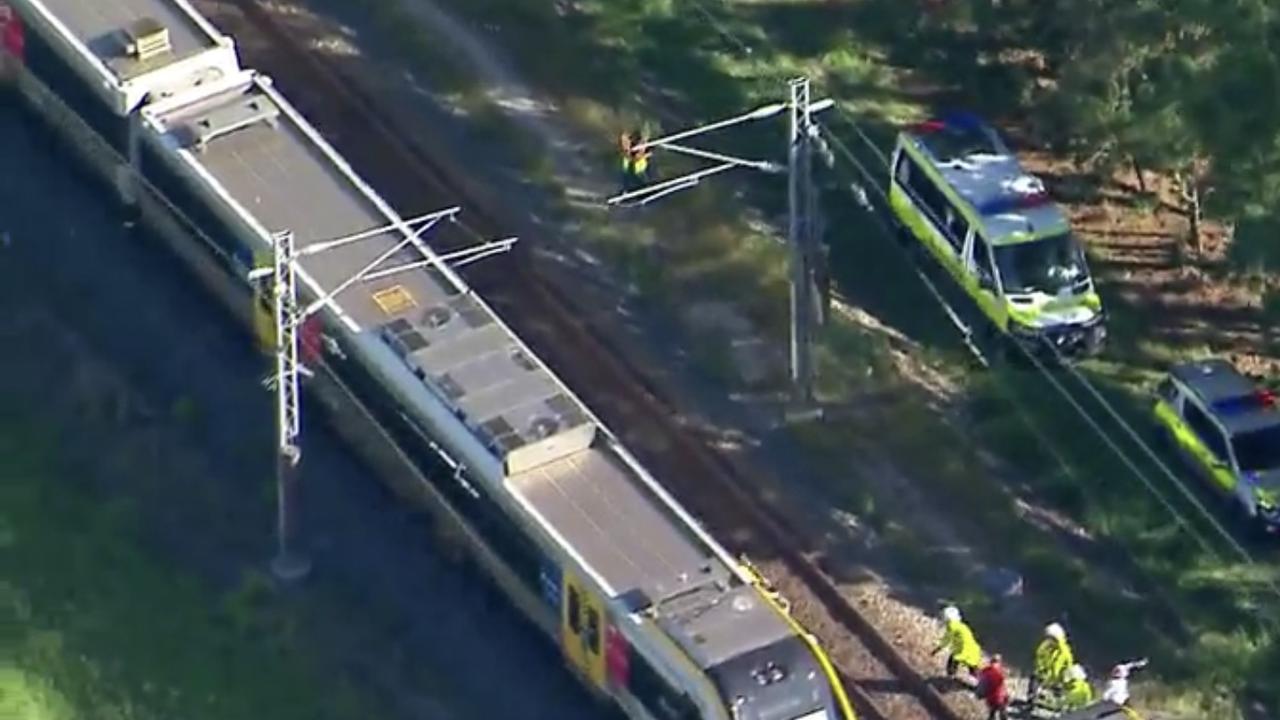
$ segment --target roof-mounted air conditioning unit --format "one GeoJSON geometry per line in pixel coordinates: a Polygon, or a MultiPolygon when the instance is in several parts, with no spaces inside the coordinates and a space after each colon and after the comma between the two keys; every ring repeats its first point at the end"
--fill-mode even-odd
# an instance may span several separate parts
{"type": "Polygon", "coordinates": [[[168,29],[158,21],[152,18],[144,17],[133,23],[125,32],[127,40],[126,51],[130,57],[138,61],[145,61],[171,52],[171,47],[168,29]]]}

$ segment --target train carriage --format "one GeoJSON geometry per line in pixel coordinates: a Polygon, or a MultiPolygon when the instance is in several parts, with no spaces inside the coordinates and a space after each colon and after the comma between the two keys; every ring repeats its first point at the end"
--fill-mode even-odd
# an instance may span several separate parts
{"type": "Polygon", "coordinates": [[[300,259],[298,277],[307,300],[322,300],[318,331],[328,340],[322,364],[358,395],[412,458],[434,469],[427,474],[484,543],[490,570],[501,586],[559,646],[569,665],[592,690],[617,702],[631,717],[665,719],[842,720],[854,717],[847,698],[822,650],[767,592],[758,576],[735,560],[679,506],[609,430],[524,344],[465,282],[436,255],[262,75],[240,67],[231,40],[220,35],[183,0],[12,0],[29,46],[47,49],[47,57],[27,55],[24,79],[47,89],[33,103],[55,97],[104,139],[116,155],[107,161],[126,201],[142,187],[163,193],[166,205],[195,224],[216,249],[219,270],[244,282],[256,259],[269,255],[277,234],[291,232],[300,250],[327,240],[367,232],[363,241],[300,259]],[[348,279],[380,257],[389,265],[427,262],[431,267],[349,284],[348,279]]]}

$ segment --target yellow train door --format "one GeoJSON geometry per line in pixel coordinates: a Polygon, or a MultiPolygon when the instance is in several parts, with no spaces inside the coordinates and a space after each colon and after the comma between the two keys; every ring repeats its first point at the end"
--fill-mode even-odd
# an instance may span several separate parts
{"type": "Polygon", "coordinates": [[[605,614],[602,601],[577,578],[565,571],[563,582],[561,640],[565,655],[571,665],[580,671],[598,688],[606,690],[606,667],[604,647],[605,623],[605,614]]]}

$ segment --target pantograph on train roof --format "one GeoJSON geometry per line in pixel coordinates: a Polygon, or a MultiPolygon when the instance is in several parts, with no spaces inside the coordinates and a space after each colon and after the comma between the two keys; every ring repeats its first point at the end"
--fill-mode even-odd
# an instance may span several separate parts
{"type": "MultiPolygon", "coordinates": [[[[740,575],[731,559],[647,484],[582,406],[455,273],[440,266],[363,283],[333,300],[331,309],[358,335],[378,338],[501,460],[507,488],[559,545],[575,555],[608,595],[657,624],[701,667],[712,668],[744,652],[768,646],[791,632],[787,624],[740,575]]],[[[409,240],[404,248],[391,254],[395,264],[412,263],[434,254],[261,76],[211,85],[201,96],[150,105],[142,116],[203,181],[237,209],[241,222],[269,246],[273,233],[289,227],[301,252],[325,239],[393,224],[364,241],[298,260],[300,277],[314,298],[324,298],[361,268],[409,240]]]]}
{"type": "MultiPolygon", "coordinates": [[[[299,277],[312,296],[321,299],[345,283],[359,270],[393,249],[386,261],[393,266],[438,257],[330,147],[261,76],[211,86],[208,94],[190,102],[151,105],[143,114],[192,168],[239,209],[240,221],[262,236],[267,248],[275,231],[291,229],[301,254],[312,244],[385,226],[386,231],[328,252],[299,260],[299,277]]],[[[440,264],[418,271],[382,277],[375,271],[329,304],[353,331],[377,334],[433,393],[460,417],[510,474],[590,447],[596,427],[586,410],[455,273],[440,264]]]]}

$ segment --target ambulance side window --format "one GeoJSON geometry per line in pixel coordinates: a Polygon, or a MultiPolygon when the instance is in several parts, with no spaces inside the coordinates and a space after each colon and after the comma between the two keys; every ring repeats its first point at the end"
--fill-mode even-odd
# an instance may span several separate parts
{"type": "Polygon", "coordinates": [[[1192,402],[1186,402],[1184,416],[1187,423],[1205,445],[1219,460],[1226,461],[1229,457],[1224,439],[1221,432],[1203,411],[1192,402]]]}
{"type": "Polygon", "coordinates": [[[913,186],[917,196],[922,203],[926,215],[931,223],[937,227],[939,231],[945,235],[948,231],[949,217],[948,218],[949,207],[944,196],[931,180],[923,176],[923,173],[915,173],[916,177],[913,186]]]}
{"type": "Polygon", "coordinates": [[[906,187],[910,182],[910,162],[906,153],[899,150],[896,161],[895,170],[895,176],[898,182],[906,187]]]}
{"type": "Polygon", "coordinates": [[[961,214],[948,203],[946,206],[946,220],[947,224],[946,233],[947,238],[958,253],[963,247],[969,228],[969,223],[961,214]]]}
{"type": "Polygon", "coordinates": [[[975,274],[984,288],[995,291],[994,275],[992,272],[991,259],[986,242],[981,235],[975,233],[972,250],[973,257],[972,262],[975,274]]]}
{"type": "Polygon", "coordinates": [[[948,212],[949,208],[944,195],[913,160],[905,152],[900,155],[896,176],[900,184],[906,189],[909,196],[929,222],[938,228],[943,234],[947,233],[948,212]]]}

